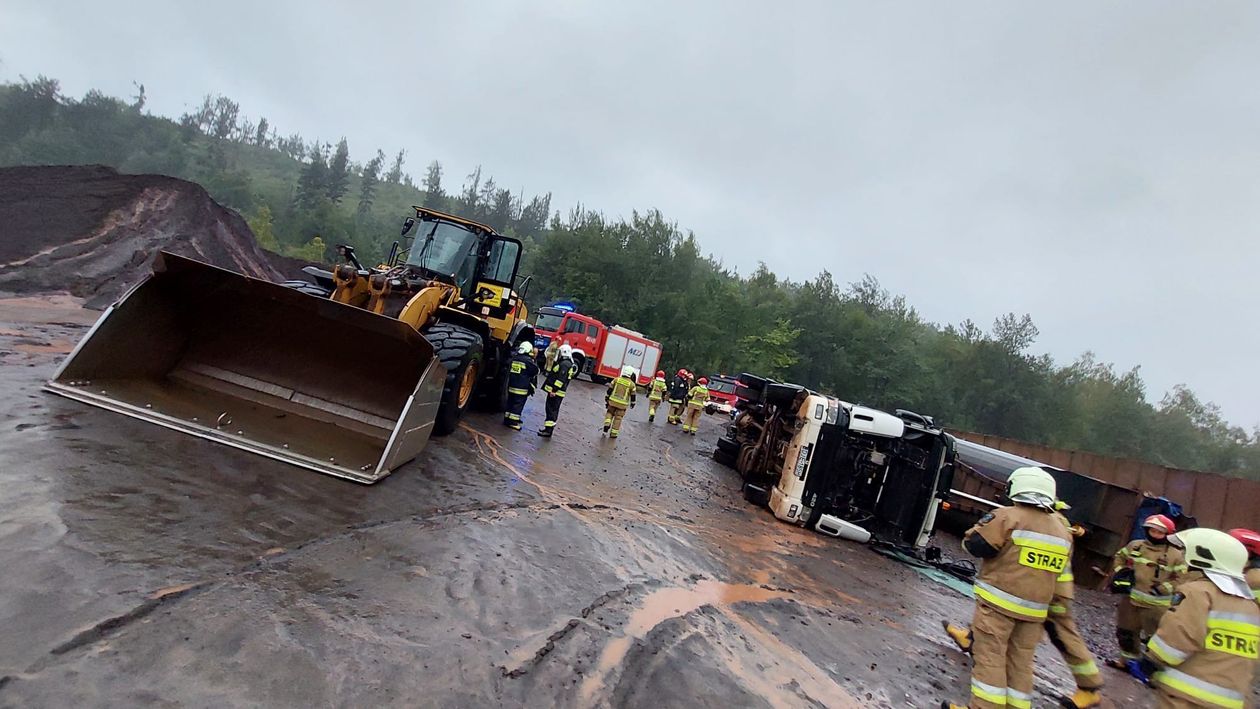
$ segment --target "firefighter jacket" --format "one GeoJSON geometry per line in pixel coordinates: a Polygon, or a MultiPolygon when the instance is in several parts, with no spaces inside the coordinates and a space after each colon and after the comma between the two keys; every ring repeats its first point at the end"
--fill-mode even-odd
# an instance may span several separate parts
{"type": "Polygon", "coordinates": [[[669,387],[669,401],[676,403],[682,403],[688,393],[690,386],[689,381],[685,378],[676,376],[673,380],[669,387]]]}
{"type": "Polygon", "coordinates": [[[1248,585],[1252,591],[1253,595],[1257,601],[1260,601],[1260,566],[1251,566],[1246,570],[1245,577],[1248,585]]]}
{"type": "Polygon", "coordinates": [[[1169,543],[1155,544],[1145,540],[1134,540],[1116,553],[1113,573],[1130,568],[1135,576],[1129,594],[1130,601],[1137,606],[1157,608],[1168,608],[1171,604],[1175,585],[1187,569],[1182,551],[1169,543]]]}
{"type": "Polygon", "coordinates": [[[546,378],[543,385],[544,392],[559,397],[564,397],[569,382],[577,376],[578,368],[571,358],[561,358],[556,360],[552,366],[546,373],[546,378]]]}
{"type": "Polygon", "coordinates": [[[709,400],[710,394],[708,388],[702,385],[696,385],[691,388],[687,395],[687,406],[694,408],[703,408],[709,400]]]}
{"type": "Polygon", "coordinates": [[[986,558],[976,579],[974,589],[977,600],[1016,620],[1041,622],[1045,620],[1061,574],[1068,569],[1072,544],[1070,532],[1055,514],[1030,505],[1016,505],[1000,508],[986,515],[964,535],[964,541],[976,535],[998,552],[991,558],[986,558]]]}
{"type": "Polygon", "coordinates": [[[510,360],[508,368],[508,394],[530,396],[534,391],[538,368],[532,357],[525,354],[518,353],[510,360]]]}
{"type": "Polygon", "coordinates": [[[637,386],[633,379],[622,376],[618,376],[609,384],[607,392],[605,396],[605,401],[610,404],[621,408],[625,408],[633,404],[636,400],[637,386]]]}
{"type": "Polygon", "coordinates": [[[664,379],[658,378],[652,380],[649,390],[649,400],[657,402],[662,401],[668,388],[668,387],[664,379]]]}
{"type": "Polygon", "coordinates": [[[1157,631],[1146,646],[1146,656],[1164,668],[1154,676],[1153,682],[1165,691],[1201,706],[1241,709],[1245,706],[1260,653],[1260,608],[1255,601],[1226,594],[1199,571],[1191,571],[1178,587],[1176,598],[1169,611],[1163,615],[1157,631]]]}
{"type": "MultiPolygon", "coordinates": [[[[1052,614],[1062,615],[1068,611],[1064,601],[1070,601],[1074,599],[1074,578],[1071,565],[1071,558],[1069,557],[1067,565],[1056,579],[1056,585],[1050,610],[1052,614]]],[[[1055,512],[1051,515],[1062,523],[1072,537],[1076,537],[1072,532],[1072,523],[1059,512],[1055,512]]]]}

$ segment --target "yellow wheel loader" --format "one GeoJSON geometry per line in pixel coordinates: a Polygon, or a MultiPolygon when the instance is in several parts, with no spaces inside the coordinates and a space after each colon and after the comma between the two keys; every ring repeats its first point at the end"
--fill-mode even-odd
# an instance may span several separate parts
{"type": "Polygon", "coordinates": [[[155,257],[152,275],[107,309],[45,387],[52,392],[181,431],[347,479],[371,484],[420,453],[432,433],[443,435],[455,429],[464,411],[475,402],[490,410],[502,410],[506,396],[506,366],[517,344],[535,339],[516,283],[522,244],[482,224],[415,206],[385,264],[364,269],[350,246],[337,246],[348,262],[329,271],[307,266],[308,281],[269,283],[164,252],[155,257]]]}

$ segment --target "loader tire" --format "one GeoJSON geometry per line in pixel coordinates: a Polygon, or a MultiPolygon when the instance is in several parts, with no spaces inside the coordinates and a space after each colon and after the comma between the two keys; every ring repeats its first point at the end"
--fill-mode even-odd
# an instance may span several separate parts
{"type": "Polygon", "coordinates": [[[434,428],[435,435],[446,435],[454,431],[473,398],[481,376],[481,370],[484,360],[484,344],[481,335],[458,325],[447,323],[438,323],[423,333],[433,346],[438,358],[447,371],[434,428]]]}

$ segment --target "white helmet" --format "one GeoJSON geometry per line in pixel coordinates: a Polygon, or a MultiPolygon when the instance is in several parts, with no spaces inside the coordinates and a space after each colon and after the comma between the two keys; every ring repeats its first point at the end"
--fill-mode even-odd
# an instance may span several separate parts
{"type": "Polygon", "coordinates": [[[1052,476],[1040,467],[1028,466],[1013,470],[1008,479],[1008,485],[1007,496],[1013,499],[1021,495],[1032,493],[1048,497],[1051,505],[1057,499],[1056,482],[1052,476]]]}
{"type": "Polygon", "coordinates": [[[632,379],[636,378],[636,372],[634,368],[629,365],[624,365],[621,371],[621,376],[632,379]]]}
{"type": "Polygon", "coordinates": [[[559,348],[559,356],[563,358],[571,358],[573,351],[572,347],[567,344],[562,344],[559,348]]]}
{"type": "Polygon", "coordinates": [[[520,354],[524,354],[528,355],[532,353],[534,349],[533,344],[527,341],[522,341],[518,347],[518,351],[520,354]]]}
{"type": "Polygon", "coordinates": [[[1243,578],[1248,560],[1248,553],[1243,544],[1228,534],[1219,530],[1204,528],[1193,528],[1177,533],[1176,537],[1184,546],[1184,552],[1187,565],[1193,570],[1212,571],[1236,578],[1243,578]]]}

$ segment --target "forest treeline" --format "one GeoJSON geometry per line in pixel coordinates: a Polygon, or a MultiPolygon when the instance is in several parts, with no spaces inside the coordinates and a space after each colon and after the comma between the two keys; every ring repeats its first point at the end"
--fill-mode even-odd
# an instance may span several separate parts
{"type": "Polygon", "coordinates": [[[249,117],[228,97],[208,95],[196,110],[175,118],[147,113],[143,86],[124,99],[93,91],[78,99],[63,95],[56,79],[39,78],[0,85],[0,164],[106,164],[128,173],[156,173],[197,181],[222,203],[242,213],[266,249],[310,260],[326,260],[334,243],[350,243],[370,259],[384,257],[412,203],[474,218],[527,243],[522,273],[534,276],[527,299],[533,307],[560,299],[573,301],[590,314],[637,329],[663,342],[668,366],[712,373],[750,371],[802,384],[883,409],[905,408],[932,415],[945,426],[1178,467],[1260,478],[1260,431],[1229,424],[1217,407],[1179,385],[1152,403],[1138,369],[1120,370],[1087,352],[1066,365],[1034,352],[1038,330],[1030,316],[1011,313],[984,327],[970,321],[947,326],[925,321],[904,298],[888,293],[872,275],[841,284],[826,270],[804,283],[781,279],[763,266],[745,276],[703,252],[697,237],[652,209],[618,220],[579,205],[563,213],[554,210],[549,193],[528,195],[504,187],[478,166],[453,189],[442,164],[427,161],[418,180],[410,175],[406,151],[375,148],[352,155],[347,139],[325,140],[285,134],[264,117],[249,117]]]}

